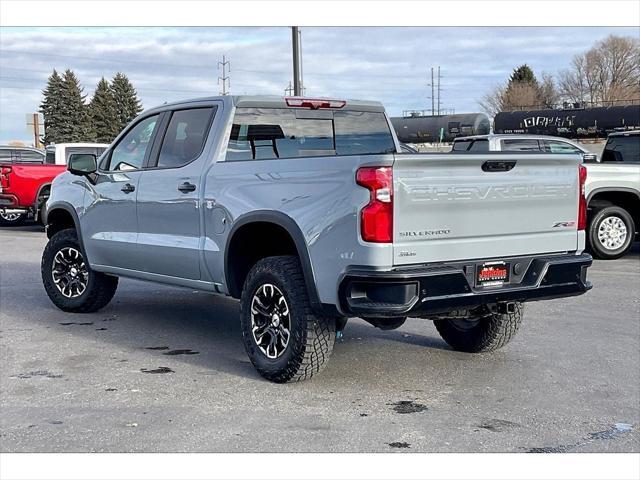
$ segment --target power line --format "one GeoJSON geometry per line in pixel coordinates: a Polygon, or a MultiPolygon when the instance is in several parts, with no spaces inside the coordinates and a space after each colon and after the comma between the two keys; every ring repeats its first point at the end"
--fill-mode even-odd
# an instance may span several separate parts
{"type": "Polygon", "coordinates": [[[226,68],[229,67],[229,73],[231,69],[230,66],[230,62],[227,60],[225,55],[222,56],[222,62],[218,62],[218,71],[222,66],[222,76],[218,78],[218,85],[222,80],[222,91],[219,93],[222,95],[228,95],[227,85],[230,90],[230,78],[227,74],[226,68]]]}

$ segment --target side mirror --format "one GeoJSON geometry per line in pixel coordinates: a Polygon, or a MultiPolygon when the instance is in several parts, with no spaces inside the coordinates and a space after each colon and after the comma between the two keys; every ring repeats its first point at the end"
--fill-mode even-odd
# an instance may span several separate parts
{"type": "Polygon", "coordinates": [[[584,153],[583,156],[583,162],[586,163],[597,163],[598,161],[598,155],[594,153],[584,153]]]}
{"type": "Polygon", "coordinates": [[[95,173],[97,170],[97,160],[96,155],[92,154],[81,154],[70,154],[68,162],[68,171],[74,175],[82,176],[86,176],[95,173]]]}

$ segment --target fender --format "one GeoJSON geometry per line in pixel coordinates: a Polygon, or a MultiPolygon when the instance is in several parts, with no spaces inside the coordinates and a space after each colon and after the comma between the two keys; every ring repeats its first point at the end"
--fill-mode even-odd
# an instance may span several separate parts
{"type": "MultiPolygon", "coordinates": [[[[229,277],[229,258],[227,254],[232,239],[239,228],[250,223],[260,222],[271,223],[280,226],[290,235],[294,242],[301,263],[306,286],[309,298],[312,308],[316,311],[324,311],[318,295],[312,266],[308,250],[304,236],[298,225],[292,218],[281,212],[269,210],[257,210],[242,215],[236,219],[226,241],[225,248],[224,270],[225,280],[227,287],[231,285],[229,277]]],[[[236,297],[238,292],[229,292],[236,297]]]]}
{"type": "Polygon", "coordinates": [[[38,188],[34,202],[34,209],[36,209],[37,211],[38,205],[38,200],[43,189],[47,187],[51,187],[52,183],[45,183],[38,188]]]}
{"type": "Polygon", "coordinates": [[[84,246],[79,217],[73,206],[69,203],[64,201],[57,201],[45,207],[42,218],[47,232],[47,238],[51,238],[48,227],[48,217],[51,212],[55,210],[63,210],[70,214],[74,223],[79,243],[81,248],[81,252],[89,265],[90,265],[84,246]]]}
{"type": "Polygon", "coordinates": [[[627,187],[600,187],[590,192],[587,199],[587,206],[591,201],[593,196],[600,193],[609,192],[617,192],[630,193],[635,194],[640,201],[640,191],[627,187]]]}

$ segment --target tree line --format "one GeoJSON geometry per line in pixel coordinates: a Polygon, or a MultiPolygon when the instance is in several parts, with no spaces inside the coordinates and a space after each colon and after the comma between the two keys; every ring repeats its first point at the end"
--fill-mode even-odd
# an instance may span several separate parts
{"type": "Polygon", "coordinates": [[[125,126],[143,110],[135,89],[125,74],[118,72],[110,82],[103,77],[98,83],[90,102],[86,101],[87,96],[75,73],[69,69],[60,74],[54,69],[43,92],[43,99],[40,105],[40,111],[43,115],[45,128],[43,143],[91,142],[110,143],[125,126]]]}
{"type": "Polygon", "coordinates": [[[592,106],[625,105],[640,101],[640,39],[632,37],[610,36],[595,44],[591,49],[574,57],[569,67],[559,73],[557,80],[550,75],[543,73],[541,81],[536,77],[532,69],[526,64],[517,67],[505,84],[497,85],[479,101],[480,106],[492,117],[498,112],[528,109],[556,108],[561,102],[579,103],[592,106]]]}

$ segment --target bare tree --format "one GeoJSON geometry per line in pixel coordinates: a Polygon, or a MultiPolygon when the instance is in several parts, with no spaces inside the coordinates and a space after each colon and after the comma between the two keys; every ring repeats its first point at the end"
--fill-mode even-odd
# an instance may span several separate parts
{"type": "Polygon", "coordinates": [[[492,91],[484,95],[478,102],[480,106],[489,116],[493,117],[499,112],[503,110],[503,98],[505,93],[506,87],[503,85],[497,85],[492,91]]]}
{"type": "Polygon", "coordinates": [[[640,40],[632,37],[621,37],[612,35],[598,43],[588,51],[573,58],[570,68],[561,72],[559,82],[561,96],[566,100],[580,102],[591,102],[595,104],[605,104],[612,102],[626,103],[632,100],[640,99],[640,40]]]}
{"type": "Polygon", "coordinates": [[[555,82],[553,78],[550,74],[543,73],[542,77],[542,81],[539,87],[538,95],[539,99],[540,105],[545,108],[553,108],[559,103],[560,97],[555,82]]]}

